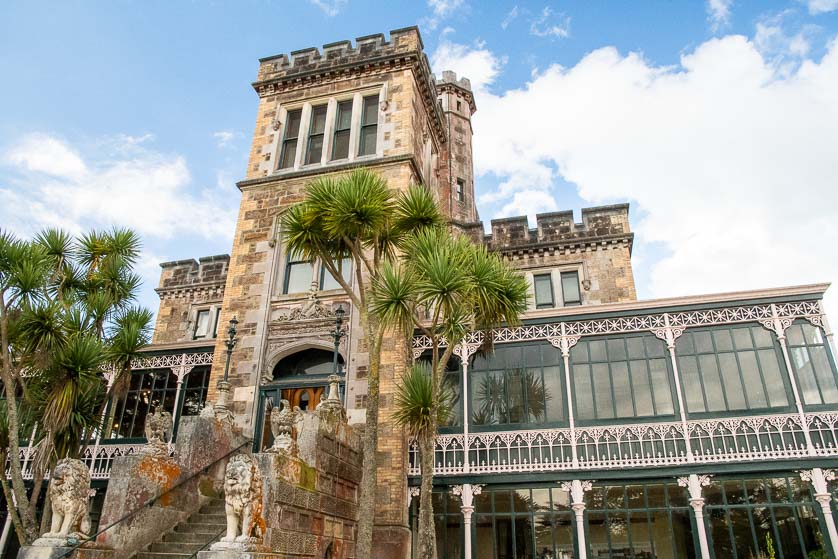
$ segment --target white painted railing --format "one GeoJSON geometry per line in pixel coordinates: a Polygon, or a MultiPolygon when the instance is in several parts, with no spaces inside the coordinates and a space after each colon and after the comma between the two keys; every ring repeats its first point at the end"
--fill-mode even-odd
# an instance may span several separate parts
{"type": "MultiPolygon", "coordinates": [[[[811,450],[807,448],[799,414],[787,414],[695,420],[687,421],[691,454],[688,453],[682,422],[673,422],[587,427],[576,426],[574,442],[570,428],[566,428],[439,435],[436,440],[435,476],[471,474],[538,472],[653,467],[679,465],[690,463],[718,463],[769,460],[797,459],[808,456],[838,456],[838,412],[805,414],[813,445],[811,450]],[[576,464],[573,457],[575,445],[576,464]]],[[[418,448],[415,442],[411,442],[409,453],[409,475],[420,475],[418,448]]]]}
{"type": "MultiPolygon", "coordinates": [[[[81,458],[91,473],[91,479],[109,479],[114,459],[118,457],[138,454],[146,443],[116,444],[101,443],[95,450],[95,456],[93,445],[87,447],[81,458]]],[[[20,459],[23,466],[23,479],[32,479],[34,465],[37,458],[37,447],[22,447],[19,452],[20,459]]],[[[8,479],[9,473],[9,465],[7,460],[5,471],[8,479]]]]}

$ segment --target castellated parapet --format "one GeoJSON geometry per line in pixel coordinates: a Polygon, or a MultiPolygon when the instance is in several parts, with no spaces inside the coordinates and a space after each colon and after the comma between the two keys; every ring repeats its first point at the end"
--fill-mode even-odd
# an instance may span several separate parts
{"type": "Polygon", "coordinates": [[[161,296],[168,291],[189,288],[197,288],[209,284],[220,284],[223,290],[230,258],[227,254],[203,257],[197,261],[193,259],[189,259],[160,263],[162,269],[159,286],[156,290],[161,296]]]}
{"type": "Polygon", "coordinates": [[[611,244],[615,243],[626,244],[631,247],[633,238],[628,219],[628,204],[615,205],[585,208],[581,210],[582,223],[574,222],[573,211],[563,211],[536,215],[536,228],[530,230],[527,217],[523,216],[495,219],[491,221],[491,235],[484,235],[484,240],[492,250],[503,252],[514,249],[569,245],[611,244]]]}

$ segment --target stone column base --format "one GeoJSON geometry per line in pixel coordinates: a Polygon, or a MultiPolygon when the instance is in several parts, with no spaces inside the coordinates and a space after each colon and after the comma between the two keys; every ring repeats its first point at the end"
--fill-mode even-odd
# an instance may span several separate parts
{"type": "Polygon", "coordinates": [[[373,548],[372,553],[373,559],[408,559],[410,556],[411,542],[411,533],[408,527],[404,526],[375,526],[373,530],[373,548]]]}
{"type": "MultiPolygon", "coordinates": [[[[66,539],[61,539],[61,545],[57,546],[45,545],[33,545],[21,547],[16,558],[20,559],[57,559],[61,558],[70,559],[110,559],[113,555],[113,551],[106,549],[99,549],[87,547],[74,548],[66,546],[66,539]]],[[[45,538],[39,538],[35,543],[45,538]]],[[[45,544],[49,542],[41,542],[45,544]]]]}

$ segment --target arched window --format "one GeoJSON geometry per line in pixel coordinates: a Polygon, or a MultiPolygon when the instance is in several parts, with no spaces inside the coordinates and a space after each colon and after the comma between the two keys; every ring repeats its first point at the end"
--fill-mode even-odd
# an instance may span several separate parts
{"type": "MultiPolygon", "coordinates": [[[[333,372],[333,362],[334,356],[333,352],[315,348],[311,348],[287,356],[279,361],[274,368],[272,378],[275,380],[283,380],[303,375],[308,376],[327,376],[333,372]]],[[[344,362],[342,356],[338,355],[338,364],[342,366],[344,362]]]]}

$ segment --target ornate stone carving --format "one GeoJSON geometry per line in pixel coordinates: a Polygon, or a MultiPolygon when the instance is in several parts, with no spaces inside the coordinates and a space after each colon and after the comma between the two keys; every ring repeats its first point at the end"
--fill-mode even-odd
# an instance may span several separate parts
{"type": "Polygon", "coordinates": [[[142,452],[144,455],[148,455],[160,457],[167,457],[169,453],[168,450],[168,443],[171,437],[173,426],[172,417],[169,412],[158,409],[155,413],[147,416],[144,430],[147,441],[147,443],[142,452]]]}
{"type": "Polygon", "coordinates": [[[224,489],[226,504],[225,508],[227,528],[226,534],[220,541],[212,546],[211,550],[236,548],[243,549],[259,543],[265,532],[265,522],[262,516],[262,477],[258,466],[249,455],[239,454],[231,458],[226,468],[224,489]]]}
{"type": "Polygon", "coordinates": [[[278,322],[290,322],[302,320],[325,319],[334,318],[336,315],[334,310],[326,307],[319,300],[317,296],[317,285],[313,284],[308,293],[308,297],[306,303],[301,307],[294,309],[287,315],[278,317],[274,319],[278,322]]]}
{"type": "Polygon", "coordinates": [[[296,453],[297,449],[296,443],[292,435],[292,431],[295,425],[301,421],[302,417],[302,413],[299,407],[295,406],[292,411],[289,400],[282,399],[279,406],[275,406],[271,411],[270,418],[271,431],[274,437],[274,442],[272,447],[267,452],[282,452],[296,453]]]}
{"type": "Polygon", "coordinates": [[[200,417],[205,418],[215,418],[215,411],[212,403],[208,402],[202,408],[200,413],[200,417]]]}
{"type": "Polygon", "coordinates": [[[66,458],[58,462],[51,476],[49,488],[49,495],[51,503],[52,515],[51,526],[49,532],[43,535],[34,545],[51,545],[60,546],[65,545],[68,538],[84,538],[91,528],[88,513],[88,500],[90,488],[90,477],[88,469],[82,461],[76,459],[66,458]]]}

